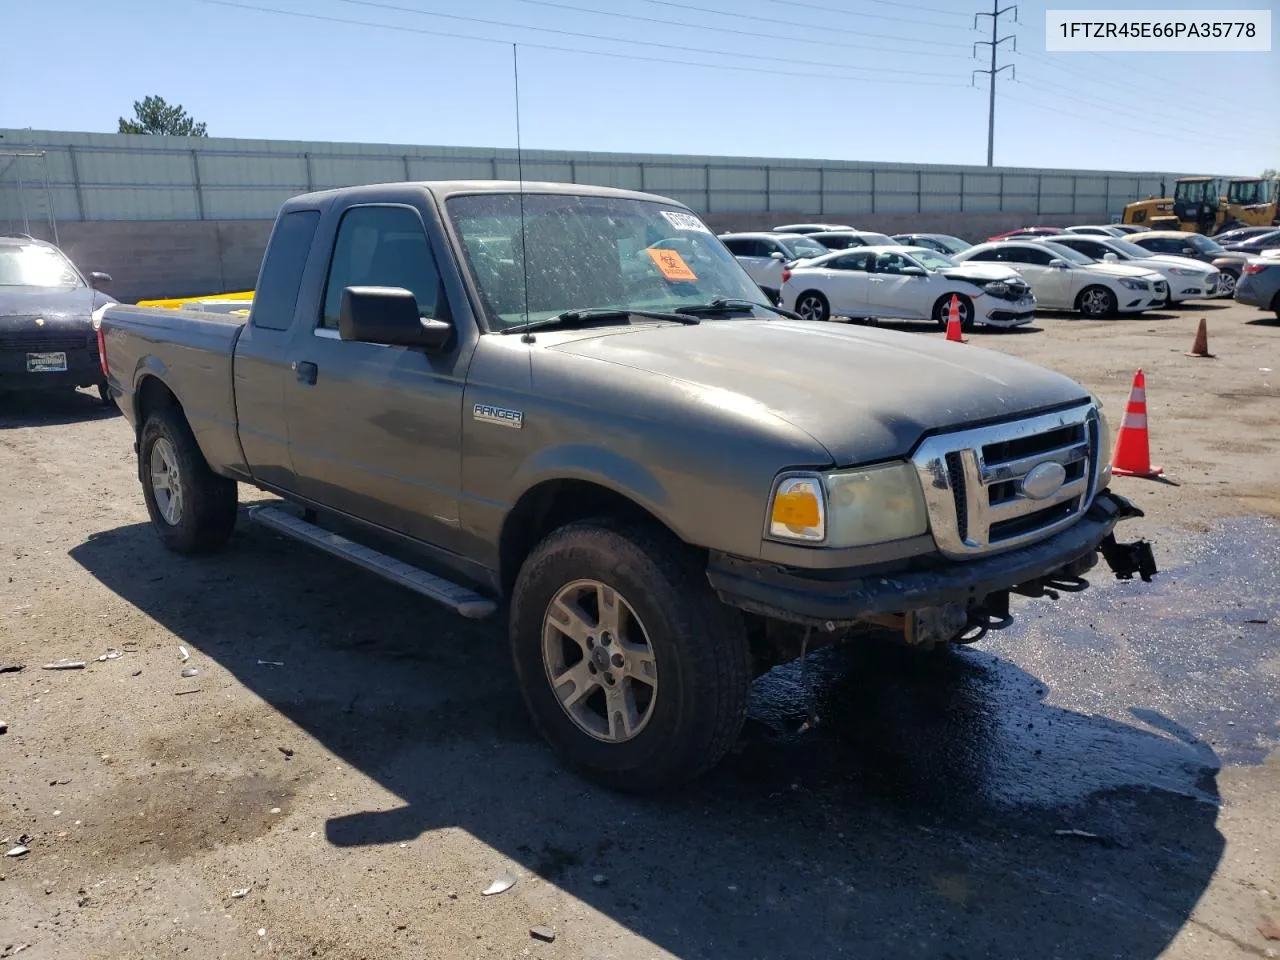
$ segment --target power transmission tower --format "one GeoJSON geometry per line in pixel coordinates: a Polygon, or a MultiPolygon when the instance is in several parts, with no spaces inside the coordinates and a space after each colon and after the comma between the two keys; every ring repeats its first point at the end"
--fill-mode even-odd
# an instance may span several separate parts
{"type": "Polygon", "coordinates": [[[978,17],[987,16],[991,18],[991,41],[975,41],[974,46],[974,54],[976,58],[976,46],[987,44],[990,48],[990,68],[972,71],[972,76],[984,74],[989,76],[989,106],[987,156],[987,166],[993,166],[995,106],[995,83],[998,74],[1005,70],[1011,70],[1016,80],[1016,69],[1012,63],[997,67],[998,47],[1004,42],[1013,40],[1013,49],[1016,53],[1016,38],[1012,33],[1003,37],[998,37],[1000,17],[1011,11],[1017,19],[1017,5],[1012,5],[1001,8],[998,0],[992,0],[992,11],[974,14],[974,30],[978,29],[978,17]]]}

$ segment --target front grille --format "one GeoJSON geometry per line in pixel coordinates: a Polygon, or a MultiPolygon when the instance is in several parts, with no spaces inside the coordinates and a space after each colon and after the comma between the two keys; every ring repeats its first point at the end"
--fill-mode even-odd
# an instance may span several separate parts
{"type": "Polygon", "coordinates": [[[1049,536],[1074,522],[1092,501],[1098,482],[1100,432],[1096,407],[1085,405],[1066,411],[1003,424],[935,436],[923,442],[912,459],[923,485],[934,538],[943,554],[957,559],[1011,548],[1049,536]],[[1053,463],[1061,468],[1037,469],[1053,463]]]}
{"type": "Polygon", "coordinates": [[[15,352],[62,352],[83,349],[97,343],[95,337],[87,334],[79,335],[22,334],[0,335],[0,350],[15,352]]]}

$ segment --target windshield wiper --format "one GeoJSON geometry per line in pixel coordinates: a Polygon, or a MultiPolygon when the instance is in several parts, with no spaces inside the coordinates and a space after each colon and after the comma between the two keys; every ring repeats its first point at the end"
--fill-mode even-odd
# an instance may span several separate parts
{"type": "Polygon", "coordinates": [[[522,333],[528,330],[574,325],[587,323],[626,320],[633,316],[649,319],[670,321],[688,325],[695,325],[700,322],[697,318],[685,314],[625,308],[582,308],[565,311],[553,316],[507,327],[501,332],[505,334],[522,333]]]}
{"type": "Polygon", "coordinates": [[[748,309],[758,308],[765,309],[789,319],[802,320],[800,316],[788,310],[766,303],[761,303],[744,298],[736,298],[718,297],[705,304],[700,304],[678,307],[677,311],[683,314],[697,315],[702,314],[719,314],[737,312],[748,309]]]}

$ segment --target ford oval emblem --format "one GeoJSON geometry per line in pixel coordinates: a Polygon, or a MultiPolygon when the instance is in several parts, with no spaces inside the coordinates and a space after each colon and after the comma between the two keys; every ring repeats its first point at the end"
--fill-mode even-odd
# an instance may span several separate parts
{"type": "Polygon", "coordinates": [[[1046,499],[1058,492],[1066,481],[1066,470],[1064,466],[1057,462],[1050,461],[1041,463],[1036,466],[1025,475],[1022,482],[1023,493],[1029,498],[1037,501],[1046,499]]]}

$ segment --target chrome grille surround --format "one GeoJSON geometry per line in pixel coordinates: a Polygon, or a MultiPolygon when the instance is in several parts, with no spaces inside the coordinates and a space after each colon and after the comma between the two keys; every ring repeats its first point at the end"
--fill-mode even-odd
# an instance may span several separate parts
{"type": "Polygon", "coordinates": [[[1100,432],[1098,409],[1091,403],[1050,414],[983,427],[932,436],[921,443],[911,458],[922,484],[931,530],[939,551],[948,558],[963,559],[1000,552],[1040,540],[1074,524],[1090,505],[1097,491],[1105,456],[1099,456],[1100,432]],[[1039,500],[1028,497],[1022,488],[1022,480],[1036,467],[1045,462],[1057,462],[1068,470],[1067,480],[1054,494],[1039,500]]]}

